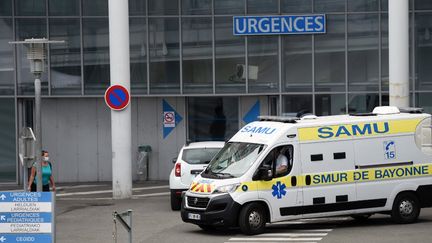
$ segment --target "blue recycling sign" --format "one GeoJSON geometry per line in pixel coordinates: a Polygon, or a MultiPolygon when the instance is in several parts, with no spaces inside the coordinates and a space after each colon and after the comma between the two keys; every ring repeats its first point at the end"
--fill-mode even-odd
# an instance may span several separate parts
{"type": "Polygon", "coordinates": [[[19,242],[28,242],[49,243],[53,242],[53,231],[54,227],[53,208],[53,194],[50,192],[0,192],[0,243],[19,242]]]}

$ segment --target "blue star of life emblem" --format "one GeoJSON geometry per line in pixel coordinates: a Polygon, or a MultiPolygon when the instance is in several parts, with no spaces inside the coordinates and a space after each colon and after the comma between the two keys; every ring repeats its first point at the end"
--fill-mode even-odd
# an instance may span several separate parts
{"type": "Polygon", "coordinates": [[[273,193],[272,191],[272,193],[273,197],[277,197],[277,199],[280,199],[283,198],[281,197],[286,195],[286,189],[285,191],[286,186],[287,185],[283,184],[279,181],[277,181],[277,183],[272,186],[273,193]]]}

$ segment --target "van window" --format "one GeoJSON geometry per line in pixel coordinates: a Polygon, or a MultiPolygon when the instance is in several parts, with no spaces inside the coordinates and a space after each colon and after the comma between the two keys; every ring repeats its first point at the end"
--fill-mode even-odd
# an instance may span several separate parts
{"type": "Polygon", "coordinates": [[[311,155],[311,161],[322,161],[323,159],[323,154],[315,154],[311,155]]]}
{"type": "Polygon", "coordinates": [[[335,160],[340,159],[345,159],[346,157],[346,156],[345,152],[338,152],[340,153],[336,153],[332,154],[334,155],[334,158],[335,160]]]}
{"type": "Polygon", "coordinates": [[[293,146],[291,145],[285,145],[283,146],[279,146],[271,150],[264,160],[262,164],[271,166],[271,167],[273,171],[274,178],[281,177],[287,175],[291,172],[293,165],[293,146]]]}

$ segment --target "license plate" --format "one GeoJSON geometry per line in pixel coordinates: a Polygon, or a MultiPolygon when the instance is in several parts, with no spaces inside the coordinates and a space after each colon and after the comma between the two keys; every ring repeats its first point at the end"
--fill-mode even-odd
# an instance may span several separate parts
{"type": "Polygon", "coordinates": [[[200,214],[188,213],[188,218],[194,220],[200,220],[201,219],[200,214]]]}

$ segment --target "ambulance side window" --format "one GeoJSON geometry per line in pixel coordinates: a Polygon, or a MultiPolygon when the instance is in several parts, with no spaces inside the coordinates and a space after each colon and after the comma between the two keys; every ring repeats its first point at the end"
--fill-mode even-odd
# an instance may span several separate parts
{"type": "Polygon", "coordinates": [[[265,158],[262,163],[262,166],[268,166],[272,169],[273,173],[273,177],[275,178],[284,176],[290,173],[291,170],[293,165],[293,146],[291,145],[283,145],[285,146],[280,146],[275,148],[271,151],[269,153],[265,158]]]}

